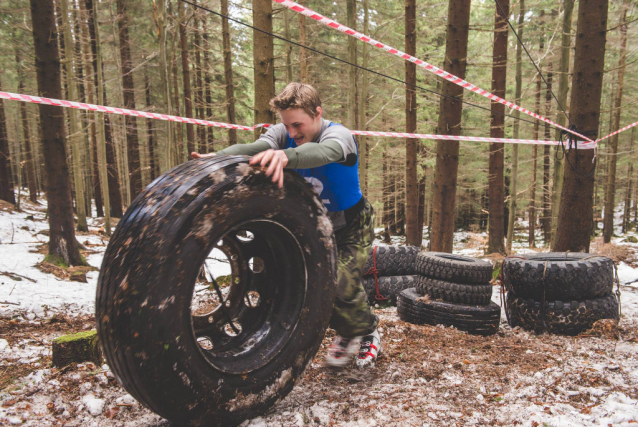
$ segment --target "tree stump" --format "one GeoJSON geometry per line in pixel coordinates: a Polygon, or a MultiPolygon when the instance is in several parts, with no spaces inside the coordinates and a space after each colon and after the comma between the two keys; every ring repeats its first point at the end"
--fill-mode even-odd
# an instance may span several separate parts
{"type": "Polygon", "coordinates": [[[97,330],[92,330],[63,336],[55,339],[52,345],[52,366],[63,367],[71,363],[78,363],[90,361],[100,366],[102,361],[102,354],[98,342],[97,330]]]}

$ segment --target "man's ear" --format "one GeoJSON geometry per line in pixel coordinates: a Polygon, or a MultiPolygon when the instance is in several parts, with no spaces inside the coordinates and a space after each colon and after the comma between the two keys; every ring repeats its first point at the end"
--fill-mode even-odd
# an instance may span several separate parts
{"type": "Polygon", "coordinates": [[[321,118],[322,116],[322,108],[323,107],[320,106],[316,107],[316,117],[317,117],[321,118]]]}

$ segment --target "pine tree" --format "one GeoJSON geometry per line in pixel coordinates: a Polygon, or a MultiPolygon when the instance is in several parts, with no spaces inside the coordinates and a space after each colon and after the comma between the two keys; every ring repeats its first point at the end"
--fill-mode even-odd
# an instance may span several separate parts
{"type": "MultiPolygon", "coordinates": [[[[437,141],[436,150],[436,162],[432,201],[432,223],[430,229],[430,251],[452,252],[453,243],[455,204],[459,158],[459,143],[455,141],[437,141]]],[[[469,30],[470,0],[450,0],[448,8],[448,22],[446,40],[446,48],[444,70],[464,79],[467,62],[467,50],[469,30]]],[[[462,102],[442,97],[440,101],[438,127],[437,134],[461,135],[462,102]]],[[[452,97],[463,97],[463,89],[457,85],[445,80],[442,86],[442,94],[452,97]]]]}
{"type": "MultiPolygon", "coordinates": [[[[581,0],[579,4],[578,18],[570,113],[572,123],[576,125],[579,133],[592,139],[596,138],[598,134],[606,37],[608,6],[607,0],[581,0]]],[[[553,251],[589,252],[589,248],[592,222],[593,175],[591,169],[595,150],[572,150],[566,154],[567,166],[565,172],[558,223],[556,243],[553,251]]]]}

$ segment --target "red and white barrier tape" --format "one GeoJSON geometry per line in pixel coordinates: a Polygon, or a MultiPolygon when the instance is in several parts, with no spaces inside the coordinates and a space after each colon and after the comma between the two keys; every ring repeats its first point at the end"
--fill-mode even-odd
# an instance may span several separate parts
{"type": "Polygon", "coordinates": [[[122,115],[127,115],[145,118],[208,126],[242,130],[253,131],[259,127],[267,127],[271,125],[267,124],[260,124],[253,126],[246,126],[182,117],[177,116],[117,108],[72,101],[60,100],[0,91],[0,99],[5,99],[25,102],[39,104],[43,104],[92,111],[122,115]]]}
{"type": "Polygon", "coordinates": [[[291,0],[272,0],[294,11],[307,16],[325,25],[337,30],[345,33],[355,38],[408,61],[412,62],[428,71],[448,80],[464,88],[514,109],[522,112],[549,124],[580,137],[589,142],[594,142],[590,139],[574,131],[560,125],[542,116],[497,96],[470,83],[431,64],[371,38],[344,25],[323,16],[304,6],[298,4],[291,0]]]}
{"type": "MultiPolygon", "coordinates": [[[[411,138],[418,139],[443,140],[475,142],[505,143],[524,144],[549,145],[559,145],[560,141],[535,140],[517,139],[482,137],[470,136],[443,135],[429,134],[419,134],[395,132],[363,131],[358,131],[351,131],[352,134],[359,135],[385,137],[411,138]]],[[[595,148],[594,142],[578,141],[578,149],[591,149],[595,148]]]]}
{"type": "Polygon", "coordinates": [[[635,122],[615,131],[603,137],[596,140],[595,142],[598,143],[601,141],[611,137],[622,132],[632,128],[638,125],[638,122],[635,122]]]}
{"type": "MultiPolygon", "coordinates": [[[[251,131],[261,127],[266,128],[273,125],[269,124],[258,124],[254,126],[245,126],[169,115],[111,107],[85,103],[47,98],[0,91],[0,99],[4,99],[38,104],[42,104],[121,115],[127,115],[145,118],[224,128],[251,131]]],[[[362,131],[353,130],[351,134],[368,136],[425,139],[483,142],[528,144],[551,145],[559,145],[559,141],[532,140],[463,136],[406,133],[398,132],[362,131]]],[[[596,148],[594,142],[578,142],[579,148],[586,149],[596,148]]]]}

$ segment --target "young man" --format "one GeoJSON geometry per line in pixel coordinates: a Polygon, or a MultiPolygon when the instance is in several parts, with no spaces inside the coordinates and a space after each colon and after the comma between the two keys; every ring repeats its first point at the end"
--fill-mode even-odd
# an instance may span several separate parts
{"type": "MultiPolygon", "coordinates": [[[[338,335],[330,346],[326,359],[328,365],[338,367],[346,366],[358,352],[356,366],[361,367],[373,365],[382,349],[377,329],[378,319],[368,306],[366,294],[361,284],[363,271],[374,236],[374,212],[372,206],[361,194],[358,172],[358,149],[354,137],[347,128],[323,119],[321,103],[318,93],[312,86],[300,83],[290,83],[281,93],[270,101],[271,109],[279,113],[282,123],[273,126],[254,143],[233,145],[215,154],[252,156],[249,163],[267,168],[266,173],[281,189],[283,185],[284,169],[293,169],[307,180],[320,196],[327,209],[333,225],[338,246],[338,270],[337,293],[330,324],[338,335]]],[[[207,156],[191,153],[194,158],[207,156]]]]}

